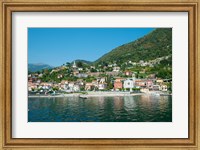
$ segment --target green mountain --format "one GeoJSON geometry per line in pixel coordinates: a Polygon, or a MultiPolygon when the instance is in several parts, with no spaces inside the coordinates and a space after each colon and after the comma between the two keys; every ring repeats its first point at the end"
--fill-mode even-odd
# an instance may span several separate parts
{"type": "Polygon", "coordinates": [[[28,64],[28,71],[31,72],[35,72],[40,71],[44,69],[50,69],[54,67],[51,66],[46,64],[40,63],[36,63],[38,64],[28,64]]]}
{"type": "Polygon", "coordinates": [[[108,62],[115,61],[120,62],[124,62],[129,60],[135,62],[142,60],[146,61],[155,59],[159,57],[170,55],[172,54],[172,29],[170,28],[158,28],[141,38],[132,42],[122,45],[114,49],[108,53],[104,55],[94,62],[97,63],[108,62]]]}

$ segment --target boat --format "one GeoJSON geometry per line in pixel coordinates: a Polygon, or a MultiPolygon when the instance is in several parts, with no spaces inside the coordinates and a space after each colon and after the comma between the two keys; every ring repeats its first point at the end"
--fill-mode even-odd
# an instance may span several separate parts
{"type": "Polygon", "coordinates": [[[83,99],[87,99],[89,97],[85,95],[80,95],[79,98],[83,99]]]}

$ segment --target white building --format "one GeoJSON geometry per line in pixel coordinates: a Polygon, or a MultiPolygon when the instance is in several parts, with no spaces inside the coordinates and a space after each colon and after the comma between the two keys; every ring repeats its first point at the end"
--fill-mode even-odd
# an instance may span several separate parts
{"type": "Polygon", "coordinates": [[[73,91],[77,92],[80,91],[80,86],[78,85],[74,85],[73,87],[73,91]]]}
{"type": "Polygon", "coordinates": [[[108,67],[113,67],[113,64],[108,64],[108,67]]]}
{"type": "Polygon", "coordinates": [[[38,75],[38,77],[42,77],[44,75],[42,73],[38,75]]]}
{"type": "Polygon", "coordinates": [[[153,85],[153,90],[156,91],[161,90],[161,89],[160,85],[153,85]]]}
{"type": "Polygon", "coordinates": [[[79,71],[83,71],[83,68],[78,68],[79,71]]]}
{"type": "Polygon", "coordinates": [[[85,73],[79,73],[75,76],[79,78],[85,78],[89,76],[85,73]]]}
{"type": "Polygon", "coordinates": [[[167,91],[167,85],[162,85],[161,88],[162,91],[167,91]]]}
{"type": "Polygon", "coordinates": [[[98,85],[98,89],[101,90],[103,90],[107,88],[107,84],[106,83],[102,83],[98,85]]]}
{"type": "Polygon", "coordinates": [[[113,71],[115,72],[119,72],[120,71],[120,67],[113,67],[113,71]]]}
{"type": "Polygon", "coordinates": [[[135,83],[133,79],[126,79],[124,82],[123,86],[125,89],[129,88],[130,90],[130,92],[132,92],[132,88],[134,88],[135,84],[134,86],[135,83]]]}
{"type": "Polygon", "coordinates": [[[74,83],[72,82],[71,81],[68,85],[70,91],[73,91],[74,83]]]}
{"type": "Polygon", "coordinates": [[[105,83],[106,82],[106,78],[101,78],[99,81],[99,83],[105,83]]]}

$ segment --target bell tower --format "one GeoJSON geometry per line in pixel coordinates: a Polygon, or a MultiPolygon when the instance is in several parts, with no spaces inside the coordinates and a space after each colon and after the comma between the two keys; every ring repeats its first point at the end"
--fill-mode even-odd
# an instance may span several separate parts
{"type": "Polygon", "coordinates": [[[72,67],[75,68],[73,69],[77,68],[75,60],[72,67]]]}
{"type": "Polygon", "coordinates": [[[132,77],[133,85],[135,88],[135,83],[136,77],[135,79],[135,74],[133,72],[132,77]]]}

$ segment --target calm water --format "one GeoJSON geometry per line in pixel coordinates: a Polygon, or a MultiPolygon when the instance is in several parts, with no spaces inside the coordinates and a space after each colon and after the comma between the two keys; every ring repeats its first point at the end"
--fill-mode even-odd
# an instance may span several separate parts
{"type": "Polygon", "coordinates": [[[28,121],[31,122],[172,122],[172,96],[153,96],[141,95],[139,96],[115,97],[96,97],[85,99],[80,99],[77,97],[52,98],[28,98],[28,121]]]}

